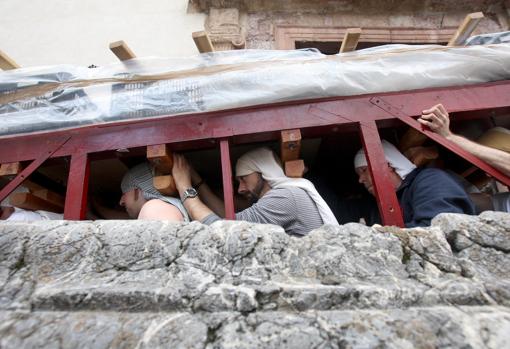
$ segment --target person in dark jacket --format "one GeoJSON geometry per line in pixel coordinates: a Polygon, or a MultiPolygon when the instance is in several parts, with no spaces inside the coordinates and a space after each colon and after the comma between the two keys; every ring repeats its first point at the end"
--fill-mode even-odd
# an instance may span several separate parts
{"type": "MultiPolygon", "coordinates": [[[[402,210],[406,227],[429,226],[432,219],[440,213],[454,213],[475,214],[475,208],[470,198],[461,185],[444,171],[436,168],[418,168],[413,164],[389,142],[383,140],[382,145],[390,171],[390,180],[394,187],[402,210]]],[[[356,172],[359,177],[359,182],[363,184],[370,193],[374,195],[372,180],[368,168],[363,148],[356,154],[354,162],[356,172]]]]}

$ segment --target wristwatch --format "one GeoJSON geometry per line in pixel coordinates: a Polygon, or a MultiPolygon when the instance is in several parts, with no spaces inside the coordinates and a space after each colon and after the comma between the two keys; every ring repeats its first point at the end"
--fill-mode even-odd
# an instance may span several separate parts
{"type": "Polygon", "coordinates": [[[183,203],[186,199],[190,198],[194,198],[198,196],[198,193],[196,189],[192,187],[189,188],[187,188],[184,192],[181,200],[183,203]]]}

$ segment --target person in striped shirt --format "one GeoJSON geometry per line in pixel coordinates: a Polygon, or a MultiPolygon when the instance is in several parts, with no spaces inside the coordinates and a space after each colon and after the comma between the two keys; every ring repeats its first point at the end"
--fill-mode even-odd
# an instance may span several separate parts
{"type": "MultiPolygon", "coordinates": [[[[238,193],[252,202],[250,207],[236,214],[236,220],[241,220],[258,223],[281,225],[288,234],[301,236],[325,224],[339,224],[331,210],[310,181],[286,177],[276,155],[269,148],[258,148],[245,154],[236,163],[236,178],[239,183],[238,193]]],[[[223,203],[202,180],[182,155],[174,154],[174,164],[172,173],[183,203],[192,218],[206,224],[210,224],[221,219],[225,215],[223,203]]]]}

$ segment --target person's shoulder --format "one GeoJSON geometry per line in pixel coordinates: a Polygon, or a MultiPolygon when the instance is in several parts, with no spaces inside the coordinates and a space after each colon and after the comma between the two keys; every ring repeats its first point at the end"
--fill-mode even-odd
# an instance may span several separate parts
{"type": "Polygon", "coordinates": [[[421,168],[418,173],[416,177],[425,178],[425,177],[429,178],[433,177],[436,178],[441,177],[450,178],[450,177],[447,172],[441,169],[437,168],[429,167],[431,168],[421,168]]]}
{"type": "Polygon", "coordinates": [[[183,216],[180,210],[175,206],[159,199],[151,199],[144,204],[141,209],[139,215],[138,219],[158,219],[167,220],[165,219],[174,220],[182,220],[183,216]]]}
{"type": "Polygon", "coordinates": [[[432,184],[436,186],[442,184],[456,185],[460,185],[449,173],[441,169],[437,168],[424,168],[419,171],[415,178],[415,181],[430,184],[432,184]]]}
{"type": "Polygon", "coordinates": [[[290,187],[285,187],[275,188],[271,189],[267,194],[268,197],[282,197],[299,196],[306,195],[306,191],[302,188],[289,186],[290,187]]]}

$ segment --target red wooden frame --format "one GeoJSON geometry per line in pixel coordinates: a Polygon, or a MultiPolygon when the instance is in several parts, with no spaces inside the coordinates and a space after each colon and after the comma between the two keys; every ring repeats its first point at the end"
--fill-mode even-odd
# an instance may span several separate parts
{"type": "Polygon", "coordinates": [[[423,130],[413,117],[419,116],[422,110],[439,102],[443,103],[449,111],[463,117],[469,112],[485,112],[510,114],[510,80],[465,86],[406,91],[346,97],[341,97],[296,101],[213,112],[128,121],[34,134],[0,137],[0,163],[34,160],[31,166],[0,191],[0,201],[4,198],[47,158],[71,156],[71,170],[66,199],[65,214],[66,219],[82,219],[85,211],[88,182],[88,154],[104,151],[166,143],[195,142],[199,143],[210,139],[220,141],[224,190],[227,218],[233,218],[233,191],[228,139],[234,136],[242,136],[256,140],[263,134],[288,129],[331,129],[346,126],[358,125],[368,160],[371,174],[375,185],[378,202],[384,224],[402,226],[403,222],[394,190],[389,186],[381,159],[382,150],[377,130],[381,123],[393,120],[399,120],[419,130],[435,141],[446,147],[509,186],[510,179],[495,169],[446,140],[429,131],[423,130]],[[54,150],[48,142],[63,143],[54,150]]]}

